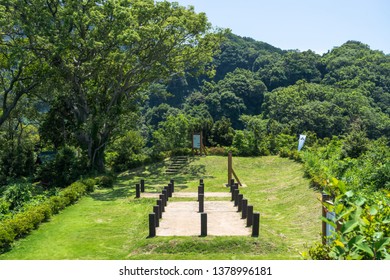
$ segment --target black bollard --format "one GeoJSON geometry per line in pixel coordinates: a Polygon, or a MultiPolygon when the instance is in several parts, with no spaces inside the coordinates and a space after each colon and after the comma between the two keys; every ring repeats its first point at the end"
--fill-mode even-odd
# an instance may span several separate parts
{"type": "Polygon", "coordinates": [[[238,206],[238,202],[239,190],[237,189],[235,189],[233,193],[234,202],[234,206],[238,206]]]}
{"type": "Polygon", "coordinates": [[[230,181],[230,186],[233,186],[234,185],[234,181],[233,177],[230,181]]]}
{"type": "Polygon", "coordinates": [[[166,206],[168,201],[169,201],[168,192],[165,188],[162,192],[162,193],[164,196],[166,202],[165,206],[166,206]]]}
{"type": "Polygon", "coordinates": [[[260,213],[256,212],[254,213],[253,214],[253,222],[252,233],[252,237],[257,237],[259,236],[260,222],[260,213]]]}
{"type": "Polygon", "coordinates": [[[164,188],[167,192],[167,194],[169,198],[172,197],[171,188],[170,190],[169,186],[165,186],[164,188]]]}
{"type": "Polygon", "coordinates": [[[163,208],[162,206],[163,211],[161,212],[165,212],[165,206],[167,206],[167,203],[164,195],[162,194],[160,194],[159,197],[160,201],[161,199],[162,201],[163,208]]]}
{"type": "Polygon", "coordinates": [[[170,182],[172,185],[172,192],[174,193],[175,190],[174,179],[171,179],[170,182]]]}
{"type": "Polygon", "coordinates": [[[144,193],[145,191],[145,180],[143,179],[140,180],[141,193],[144,193]]]}
{"type": "Polygon", "coordinates": [[[242,206],[243,194],[239,194],[238,197],[237,208],[238,206],[237,212],[241,212],[242,210],[242,206]]]}
{"type": "Polygon", "coordinates": [[[201,180],[200,178],[200,183],[198,184],[204,184],[204,182],[203,177],[201,180]]]}
{"type": "Polygon", "coordinates": [[[242,202],[242,219],[246,219],[247,217],[247,211],[248,201],[247,199],[243,199],[242,202]]]}
{"type": "Polygon", "coordinates": [[[252,226],[253,222],[253,207],[252,205],[248,205],[247,208],[247,227],[248,227],[252,226]]]}
{"type": "Polygon", "coordinates": [[[159,206],[157,205],[155,206],[153,206],[153,211],[155,214],[156,219],[155,217],[155,223],[156,227],[159,227],[159,215],[160,217],[159,210],[159,206]]]}
{"type": "Polygon", "coordinates": [[[207,213],[201,213],[201,236],[203,237],[207,236],[207,213]]]}
{"type": "Polygon", "coordinates": [[[140,198],[140,184],[136,184],[136,198],[140,198]]]}
{"type": "Polygon", "coordinates": [[[199,211],[200,213],[204,212],[204,194],[200,194],[198,195],[199,205],[199,211]]]}
{"type": "Polygon", "coordinates": [[[174,196],[173,195],[174,190],[173,189],[173,185],[170,183],[168,183],[168,188],[171,195],[170,197],[174,196]]]}
{"type": "Polygon", "coordinates": [[[161,220],[162,216],[162,212],[164,212],[164,207],[163,202],[160,198],[158,201],[157,199],[157,204],[159,208],[159,217],[161,220]]]}
{"type": "Polygon", "coordinates": [[[156,218],[155,213],[150,213],[149,216],[149,237],[155,237],[156,235],[156,224],[155,220],[156,218]]]}

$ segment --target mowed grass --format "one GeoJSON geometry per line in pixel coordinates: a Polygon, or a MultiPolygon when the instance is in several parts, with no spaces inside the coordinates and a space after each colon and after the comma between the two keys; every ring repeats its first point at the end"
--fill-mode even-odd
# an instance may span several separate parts
{"type": "Polygon", "coordinates": [[[223,185],[227,183],[227,158],[214,156],[190,158],[190,163],[182,169],[180,174],[169,176],[165,174],[166,163],[155,164],[123,173],[112,190],[98,190],[52,218],[50,222],[43,224],[29,236],[16,242],[10,251],[0,255],[0,259],[24,259],[47,260],[52,259],[61,260],[65,259],[112,260],[135,259],[184,259],[188,260],[215,259],[300,259],[300,252],[305,251],[312,243],[320,240],[321,220],[321,207],[318,200],[319,194],[309,188],[309,181],[303,177],[302,165],[276,156],[249,158],[234,157],[233,167],[244,186],[239,190],[254,208],[254,211],[261,213],[260,228],[260,237],[162,237],[148,238],[148,215],[156,203],[155,199],[147,198],[135,199],[135,185],[141,178],[145,178],[146,192],[160,192],[172,176],[175,180],[176,192],[196,192],[200,177],[204,179],[206,192],[226,192],[230,190],[223,185]]]}

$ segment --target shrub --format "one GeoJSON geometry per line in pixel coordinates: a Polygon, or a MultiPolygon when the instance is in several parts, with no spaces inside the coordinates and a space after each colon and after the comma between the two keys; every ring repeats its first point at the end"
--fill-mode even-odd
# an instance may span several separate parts
{"type": "Polygon", "coordinates": [[[19,208],[22,207],[24,203],[28,202],[32,197],[32,195],[33,187],[31,183],[15,183],[15,184],[8,186],[3,196],[4,200],[8,202],[10,204],[9,207],[10,210],[14,210],[19,208]]]}
{"type": "Polygon", "coordinates": [[[2,198],[0,198],[0,220],[9,213],[10,203],[2,198]]]}
{"type": "Polygon", "coordinates": [[[229,148],[227,147],[209,147],[207,150],[208,154],[210,155],[223,156],[227,156],[229,151],[229,148]]]}
{"type": "Polygon", "coordinates": [[[87,163],[84,157],[78,155],[79,153],[75,148],[66,146],[59,149],[54,160],[44,163],[37,168],[37,179],[47,186],[64,187],[79,179],[82,175],[87,173],[87,163]]]}
{"type": "Polygon", "coordinates": [[[104,188],[113,188],[113,185],[115,181],[115,177],[112,175],[103,175],[98,177],[98,183],[99,187],[104,188]]]}
{"type": "MultiPolygon", "coordinates": [[[[82,196],[92,189],[98,179],[85,179],[86,184],[80,181],[73,183],[62,191],[57,195],[51,197],[39,205],[31,205],[23,212],[17,213],[11,218],[3,220],[0,224],[0,252],[6,250],[12,243],[14,239],[22,237],[28,234],[39,226],[43,222],[49,220],[52,215],[57,213],[69,205],[74,203],[82,196]]],[[[112,176],[105,176],[111,180],[112,176]]],[[[113,184],[113,181],[110,183],[113,184]]]]}
{"type": "Polygon", "coordinates": [[[81,182],[82,183],[87,186],[86,191],[89,192],[93,192],[95,188],[95,187],[98,183],[98,180],[95,178],[85,178],[87,179],[82,179],[81,182]]]}
{"type": "Polygon", "coordinates": [[[335,220],[324,219],[324,221],[338,229],[332,233],[328,241],[328,245],[315,245],[309,252],[310,257],[314,259],[386,259],[390,258],[390,229],[389,225],[390,221],[390,202],[388,198],[389,194],[385,192],[367,193],[355,193],[351,191],[347,191],[345,184],[341,181],[333,179],[326,189],[327,193],[334,197],[334,204],[324,203],[324,206],[330,211],[335,213],[335,220]]]}

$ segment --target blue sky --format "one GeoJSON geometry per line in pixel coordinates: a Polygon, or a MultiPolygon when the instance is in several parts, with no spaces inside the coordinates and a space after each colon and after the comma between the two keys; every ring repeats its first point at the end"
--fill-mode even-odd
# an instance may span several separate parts
{"type": "Polygon", "coordinates": [[[205,12],[213,26],[229,28],[237,35],[249,37],[262,41],[283,49],[297,49],[303,51],[310,49],[320,54],[325,52],[350,40],[355,40],[369,45],[371,49],[380,50],[390,55],[390,0],[384,0],[267,0],[176,0],[181,6],[193,5],[196,12],[205,12]]]}

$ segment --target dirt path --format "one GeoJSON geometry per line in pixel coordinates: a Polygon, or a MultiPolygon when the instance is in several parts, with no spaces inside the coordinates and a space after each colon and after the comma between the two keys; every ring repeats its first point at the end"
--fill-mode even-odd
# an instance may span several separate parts
{"type": "MultiPolygon", "coordinates": [[[[200,215],[197,202],[169,202],[163,214],[163,217],[160,221],[160,225],[156,230],[157,236],[200,236],[200,215]]],[[[204,206],[204,212],[207,213],[207,220],[208,236],[249,236],[251,233],[251,229],[246,227],[246,220],[241,219],[241,213],[237,213],[237,208],[233,206],[233,203],[229,201],[205,201],[204,206]]]]}

